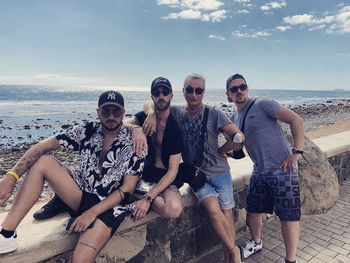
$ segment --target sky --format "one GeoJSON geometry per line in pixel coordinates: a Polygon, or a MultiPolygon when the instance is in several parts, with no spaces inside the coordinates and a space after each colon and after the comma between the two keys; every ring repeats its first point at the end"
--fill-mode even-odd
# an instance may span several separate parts
{"type": "Polygon", "coordinates": [[[275,0],[269,1],[261,0],[0,0],[0,84],[37,85],[47,85],[71,87],[109,87],[135,90],[149,87],[153,79],[159,76],[167,77],[175,89],[181,90],[185,76],[194,73],[200,73],[206,78],[206,89],[225,89],[225,81],[231,74],[239,73],[244,75],[251,89],[327,90],[340,89],[350,89],[350,0],[275,0]]]}

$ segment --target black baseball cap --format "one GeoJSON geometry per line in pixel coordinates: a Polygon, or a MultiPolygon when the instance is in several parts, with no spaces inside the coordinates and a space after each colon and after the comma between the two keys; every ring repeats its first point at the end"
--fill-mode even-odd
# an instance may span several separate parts
{"type": "Polygon", "coordinates": [[[120,93],[116,91],[111,90],[105,92],[100,95],[98,103],[98,107],[101,108],[109,105],[113,105],[118,107],[122,109],[124,109],[124,101],[123,97],[120,93]]]}
{"type": "Polygon", "coordinates": [[[167,78],[159,77],[155,79],[152,82],[151,86],[151,90],[152,90],[157,87],[166,87],[170,89],[171,91],[172,89],[172,87],[170,82],[167,78]]]}
{"type": "Polygon", "coordinates": [[[240,74],[235,74],[231,76],[227,79],[226,84],[226,89],[228,90],[230,82],[234,80],[235,79],[242,79],[246,82],[245,78],[240,74]]]}

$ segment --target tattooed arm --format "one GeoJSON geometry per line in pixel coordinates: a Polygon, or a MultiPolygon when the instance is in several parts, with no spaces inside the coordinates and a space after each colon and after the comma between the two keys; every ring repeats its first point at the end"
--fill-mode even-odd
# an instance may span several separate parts
{"type": "MultiPolygon", "coordinates": [[[[20,177],[44,154],[59,148],[59,144],[55,137],[51,137],[36,144],[29,149],[20,159],[11,170],[17,174],[20,177]]],[[[16,180],[14,176],[8,173],[0,179],[0,205],[4,204],[10,196],[13,190],[16,180]]]]}

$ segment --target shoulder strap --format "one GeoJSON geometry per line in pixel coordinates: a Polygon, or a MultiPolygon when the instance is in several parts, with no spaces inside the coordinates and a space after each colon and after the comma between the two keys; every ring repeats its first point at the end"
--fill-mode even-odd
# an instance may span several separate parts
{"type": "Polygon", "coordinates": [[[242,126],[240,130],[243,132],[241,133],[244,133],[245,123],[246,117],[250,109],[256,101],[258,98],[255,98],[251,104],[249,106],[243,117],[242,122],[242,126]]]}
{"type": "Polygon", "coordinates": [[[203,136],[204,135],[206,131],[208,118],[209,112],[209,108],[206,104],[205,106],[204,113],[202,121],[202,128],[201,132],[203,136]]]}

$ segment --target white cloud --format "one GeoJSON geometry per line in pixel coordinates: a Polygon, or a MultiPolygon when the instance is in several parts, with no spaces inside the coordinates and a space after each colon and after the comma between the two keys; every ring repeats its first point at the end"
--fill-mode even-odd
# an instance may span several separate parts
{"type": "Polygon", "coordinates": [[[277,26],[276,29],[280,31],[284,32],[292,28],[289,26],[277,26]]]}
{"type": "Polygon", "coordinates": [[[271,33],[270,33],[266,31],[257,31],[249,33],[247,32],[241,32],[238,30],[234,32],[232,32],[232,35],[237,38],[262,38],[266,37],[271,36],[271,33]]]}
{"type": "Polygon", "coordinates": [[[216,0],[182,0],[181,2],[181,6],[186,9],[205,10],[216,10],[220,8],[224,3],[220,1],[216,0]]]}
{"type": "Polygon", "coordinates": [[[279,9],[287,6],[287,4],[285,0],[280,1],[282,2],[272,2],[266,3],[266,4],[261,6],[260,9],[263,11],[268,11],[272,9],[279,9]]]}
{"type": "Polygon", "coordinates": [[[178,13],[171,13],[164,17],[161,17],[166,20],[169,19],[176,19],[180,18],[184,20],[195,19],[201,19],[202,15],[200,11],[196,10],[184,10],[178,13]]]}
{"type": "Polygon", "coordinates": [[[291,25],[306,24],[310,25],[311,24],[315,23],[315,21],[313,15],[308,14],[305,14],[301,15],[295,15],[291,17],[284,17],[283,20],[286,23],[291,25]]]}
{"type": "Polygon", "coordinates": [[[168,19],[199,20],[206,22],[220,22],[228,17],[226,15],[227,11],[219,8],[225,4],[219,0],[180,0],[174,1],[176,0],[157,0],[159,6],[160,4],[167,5],[180,9],[180,12],[172,12],[167,15],[162,17],[162,19],[168,20],[168,19]]]}
{"type": "Polygon", "coordinates": [[[223,41],[227,40],[226,39],[225,37],[212,34],[211,33],[208,37],[211,39],[223,41]]]}
{"type": "Polygon", "coordinates": [[[225,19],[226,19],[226,10],[217,10],[219,11],[215,11],[209,14],[209,16],[212,22],[220,22],[225,19]]]}
{"type": "Polygon", "coordinates": [[[319,30],[324,30],[328,34],[346,34],[350,33],[350,6],[344,6],[339,10],[332,15],[324,15],[320,17],[317,17],[311,14],[306,14],[290,16],[283,18],[283,22],[289,25],[294,26],[301,25],[308,26],[310,31],[319,30]]]}
{"type": "Polygon", "coordinates": [[[350,57],[350,53],[337,53],[337,56],[341,56],[350,57]]]}
{"type": "Polygon", "coordinates": [[[168,5],[175,6],[179,4],[179,1],[177,0],[157,0],[158,5],[168,5]]]}
{"type": "Polygon", "coordinates": [[[235,2],[242,3],[248,3],[251,1],[249,0],[235,0],[235,2]]]}
{"type": "Polygon", "coordinates": [[[237,13],[246,14],[250,13],[250,11],[245,9],[241,9],[243,10],[238,10],[237,13]]]}

